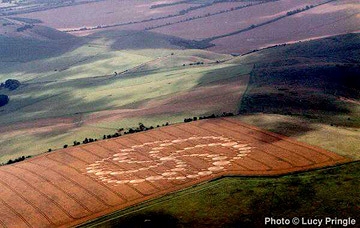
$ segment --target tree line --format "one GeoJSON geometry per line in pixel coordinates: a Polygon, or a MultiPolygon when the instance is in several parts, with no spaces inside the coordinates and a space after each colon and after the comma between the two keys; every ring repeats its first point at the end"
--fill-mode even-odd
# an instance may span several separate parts
{"type": "Polygon", "coordinates": [[[225,112],[224,112],[220,115],[217,115],[213,114],[206,116],[206,115],[204,116],[188,118],[185,118],[184,121],[186,123],[199,120],[209,119],[225,117],[229,117],[234,116],[234,114],[230,112],[231,113],[225,112]]]}
{"type": "MultiPolygon", "coordinates": [[[[121,136],[150,130],[161,127],[162,126],[169,126],[170,124],[171,123],[167,122],[161,125],[157,125],[156,127],[152,126],[146,126],[142,123],[139,123],[137,127],[133,127],[126,130],[122,128],[117,129],[115,133],[111,134],[105,135],[98,139],[89,137],[87,137],[80,141],[75,140],[72,145],[73,147],[78,146],[82,144],[86,144],[96,142],[102,139],[103,140],[120,137],[121,136]]],[[[234,116],[234,114],[230,112],[223,112],[222,114],[218,115],[215,114],[200,116],[199,117],[185,118],[184,121],[186,123],[199,120],[218,118],[234,116]]],[[[30,156],[22,156],[15,159],[11,159],[7,162],[0,165],[6,165],[15,163],[23,161],[26,159],[32,157],[30,156]]],[[[69,146],[68,144],[64,144],[62,148],[68,148],[69,146]]],[[[51,152],[54,150],[50,147],[47,152],[51,152]]]]}
{"type": "MultiPolygon", "coordinates": [[[[157,125],[156,127],[152,126],[146,126],[142,123],[139,123],[137,127],[129,128],[126,132],[124,128],[118,128],[116,132],[112,134],[104,135],[100,138],[99,139],[88,137],[84,138],[83,140],[77,141],[78,140],[73,141],[72,147],[73,146],[78,146],[82,144],[86,144],[96,142],[102,139],[103,140],[120,137],[121,136],[150,130],[161,127],[162,126],[170,126],[169,122],[167,122],[161,125],[157,125]]],[[[234,113],[228,112],[224,112],[221,114],[217,115],[215,114],[200,116],[199,117],[185,118],[184,121],[186,123],[194,121],[208,119],[226,117],[230,117],[235,115],[234,113]]],[[[68,144],[64,144],[62,148],[68,148],[69,146],[68,144]]],[[[51,152],[53,151],[50,147],[47,152],[51,152]]]]}
{"type": "Polygon", "coordinates": [[[23,156],[16,158],[13,160],[12,159],[8,160],[9,161],[4,164],[3,162],[1,165],[7,165],[23,161],[26,159],[31,157],[32,156],[28,156],[24,157],[26,156],[23,156]]]}
{"type": "MultiPolygon", "coordinates": [[[[102,139],[103,140],[120,137],[121,136],[125,135],[154,129],[156,127],[150,126],[148,127],[143,124],[144,123],[140,123],[139,122],[138,127],[129,128],[126,132],[124,128],[119,128],[116,132],[112,134],[104,135],[102,137],[98,139],[89,137],[90,138],[84,138],[84,140],[80,141],[74,140],[72,146],[78,146],[82,144],[86,144],[90,143],[95,142],[102,139]]],[[[169,122],[165,122],[167,123],[162,124],[162,126],[168,126],[169,124],[169,122]]],[[[69,146],[68,144],[64,144],[63,147],[64,148],[68,148],[69,146]]],[[[52,152],[53,151],[50,147],[48,150],[48,152],[52,152]]],[[[160,126],[161,125],[157,125],[156,128],[159,128],[160,126]]]]}

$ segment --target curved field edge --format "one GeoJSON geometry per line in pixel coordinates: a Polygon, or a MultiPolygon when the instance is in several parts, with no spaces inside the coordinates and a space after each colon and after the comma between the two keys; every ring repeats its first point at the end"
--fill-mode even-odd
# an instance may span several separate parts
{"type": "Polygon", "coordinates": [[[237,226],[258,227],[264,227],[264,218],[273,216],[279,218],[306,217],[311,218],[315,216],[319,218],[342,216],[348,218],[360,219],[358,213],[360,202],[360,193],[356,190],[357,180],[360,176],[360,161],[298,173],[289,174],[273,177],[264,177],[224,176],[162,197],[157,199],[148,201],[133,207],[110,214],[78,226],[79,227],[136,227],[164,225],[174,227],[233,227],[237,226]]]}

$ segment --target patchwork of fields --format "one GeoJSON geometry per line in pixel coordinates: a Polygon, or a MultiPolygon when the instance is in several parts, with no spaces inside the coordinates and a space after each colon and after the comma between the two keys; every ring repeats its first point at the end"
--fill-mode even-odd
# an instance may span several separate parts
{"type": "Polygon", "coordinates": [[[28,63],[19,63],[6,70],[14,73],[4,73],[0,76],[5,80],[8,76],[21,80],[24,85],[19,89],[8,93],[12,101],[5,107],[1,108],[0,130],[6,134],[0,136],[2,146],[0,150],[2,162],[6,162],[10,159],[24,155],[32,155],[42,153],[50,149],[60,148],[65,144],[71,144],[75,140],[82,140],[86,137],[102,138],[102,135],[111,133],[122,127],[135,127],[140,121],[148,126],[172,122],[182,121],[184,117],[223,112],[236,112],[238,102],[246,88],[252,66],[235,64],[215,63],[231,57],[227,55],[221,55],[205,51],[191,50],[141,50],[128,52],[120,51],[107,51],[107,46],[96,46],[94,41],[94,47],[84,46],[74,51],[61,56],[28,63]],[[201,65],[188,66],[197,62],[205,62],[201,65]],[[120,72],[115,76],[114,71],[120,72]]]}
{"type": "Polygon", "coordinates": [[[253,50],[277,44],[288,43],[353,32],[358,32],[360,23],[359,17],[360,9],[356,0],[308,0],[304,1],[288,0],[255,0],[243,2],[224,2],[214,3],[210,1],[204,1],[200,3],[196,1],[191,1],[184,3],[152,8],[157,2],[108,0],[104,1],[25,14],[20,14],[21,17],[43,21],[43,25],[69,32],[78,36],[84,36],[104,30],[148,30],[158,33],[193,40],[205,40],[210,39],[215,46],[208,50],[224,53],[238,53],[242,54],[253,50]],[[289,12],[294,12],[298,10],[301,12],[288,15],[289,12]]]}
{"type": "Polygon", "coordinates": [[[225,175],[267,176],[312,169],[347,162],[346,158],[324,150],[304,144],[276,134],[260,130],[230,118],[206,120],[185,124],[178,124],[150,131],[62,150],[36,157],[14,165],[0,167],[1,179],[0,224],[6,227],[50,227],[59,226],[66,227],[84,222],[129,206],[208,180],[225,175]]]}
{"type": "Polygon", "coordinates": [[[345,0],[327,4],[318,7],[283,19],[239,34],[214,40],[213,42],[216,46],[209,49],[213,51],[228,53],[231,52],[243,53],[250,50],[258,49],[278,44],[291,43],[312,39],[317,39],[333,35],[341,34],[345,34],[353,32],[359,32],[360,14],[360,5],[356,2],[351,0],[349,1],[345,0]]]}
{"type": "MultiPolygon", "coordinates": [[[[0,3],[0,95],[8,99],[0,108],[0,164],[9,164],[0,167],[0,227],[67,227],[81,224],[113,213],[180,190],[224,176],[271,177],[340,165],[360,158],[360,82],[359,78],[360,40],[360,5],[358,0],[250,0],[238,1],[188,0],[82,0],[54,2],[26,1],[19,3],[0,3]],[[217,115],[224,112],[235,113],[235,117],[204,120],[183,124],[184,118],[217,115]],[[138,125],[151,130],[129,135],[138,125]],[[5,86],[9,78],[19,86],[13,90],[5,86]]],[[[358,171],[352,175],[351,165],[343,181],[358,179],[358,171]]],[[[272,190],[265,185],[259,186],[266,199],[272,190]]],[[[304,196],[296,192],[298,199],[304,196]]]]}

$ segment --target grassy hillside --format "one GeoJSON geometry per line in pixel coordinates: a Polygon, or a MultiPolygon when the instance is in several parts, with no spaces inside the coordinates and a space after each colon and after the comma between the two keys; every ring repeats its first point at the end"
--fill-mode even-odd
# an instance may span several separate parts
{"type": "MultiPolygon", "coordinates": [[[[198,43],[165,35],[161,35],[151,32],[119,31],[110,31],[97,33],[83,38],[77,38],[49,28],[43,27],[34,27],[20,37],[8,35],[0,36],[0,73],[0,80],[5,80],[8,78],[14,78],[23,81],[33,80],[31,82],[48,81],[54,81],[79,78],[86,78],[98,76],[112,75],[115,71],[119,73],[139,66],[142,64],[153,65],[150,61],[156,60],[158,62],[167,60],[157,58],[169,56],[176,50],[187,48],[195,48],[203,43],[198,43]]],[[[188,63],[200,61],[204,62],[208,59],[215,60],[224,60],[230,56],[197,50],[192,53],[187,51],[179,54],[184,59],[176,58],[172,58],[170,62],[163,63],[159,68],[166,68],[170,66],[180,66],[184,63],[188,63]],[[198,59],[196,52],[198,52],[198,59]]]]}
{"type": "Polygon", "coordinates": [[[248,55],[235,60],[235,62],[250,63],[255,64],[251,74],[250,83],[246,94],[241,102],[240,108],[240,112],[245,113],[252,113],[256,112],[295,115],[311,118],[316,118],[321,122],[332,124],[354,127],[360,127],[360,122],[359,105],[355,103],[360,100],[360,67],[359,63],[360,55],[360,35],[356,34],[350,34],[346,35],[334,37],[313,41],[272,48],[248,55]]]}
{"type": "MultiPolygon", "coordinates": [[[[134,47],[131,40],[140,34],[124,32],[104,32],[81,39],[81,45],[63,54],[24,62],[1,62],[4,67],[0,69],[0,80],[4,81],[9,78],[18,79],[22,84],[15,92],[2,89],[1,93],[9,95],[10,103],[0,108],[0,129],[5,133],[0,136],[1,148],[1,162],[24,155],[33,155],[45,152],[50,148],[60,148],[65,144],[71,145],[74,140],[81,141],[86,137],[101,138],[103,134],[110,134],[122,127],[135,127],[140,121],[147,125],[160,125],[166,122],[178,122],[189,116],[207,114],[224,111],[235,112],[239,100],[246,88],[251,65],[229,64],[223,62],[232,56],[194,49],[182,50],[175,46],[171,49],[158,47],[154,48],[153,43],[157,46],[156,39],[145,44],[139,49],[134,47]]],[[[169,42],[168,37],[162,35],[163,42],[169,42]]],[[[142,32],[140,36],[148,36],[142,32]]],[[[155,36],[149,33],[149,37],[155,36]]]]}

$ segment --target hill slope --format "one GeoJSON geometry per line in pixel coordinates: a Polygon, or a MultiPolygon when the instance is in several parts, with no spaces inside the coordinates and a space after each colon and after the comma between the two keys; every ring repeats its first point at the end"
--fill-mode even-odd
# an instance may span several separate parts
{"type": "Polygon", "coordinates": [[[32,24],[15,21],[15,20],[4,19],[3,25],[0,25],[0,62],[24,62],[42,59],[57,56],[67,52],[75,48],[81,44],[82,39],[60,31],[44,26],[37,24],[32,24]]]}
{"type": "Polygon", "coordinates": [[[341,115],[354,118],[354,121],[348,121],[347,125],[360,126],[358,107],[356,104],[360,98],[360,34],[349,34],[319,40],[272,48],[238,58],[234,62],[253,64],[254,67],[251,73],[250,83],[240,106],[240,112],[245,113],[261,112],[265,113],[294,114],[302,116],[309,115],[314,117],[324,115],[330,116],[341,115]]]}

